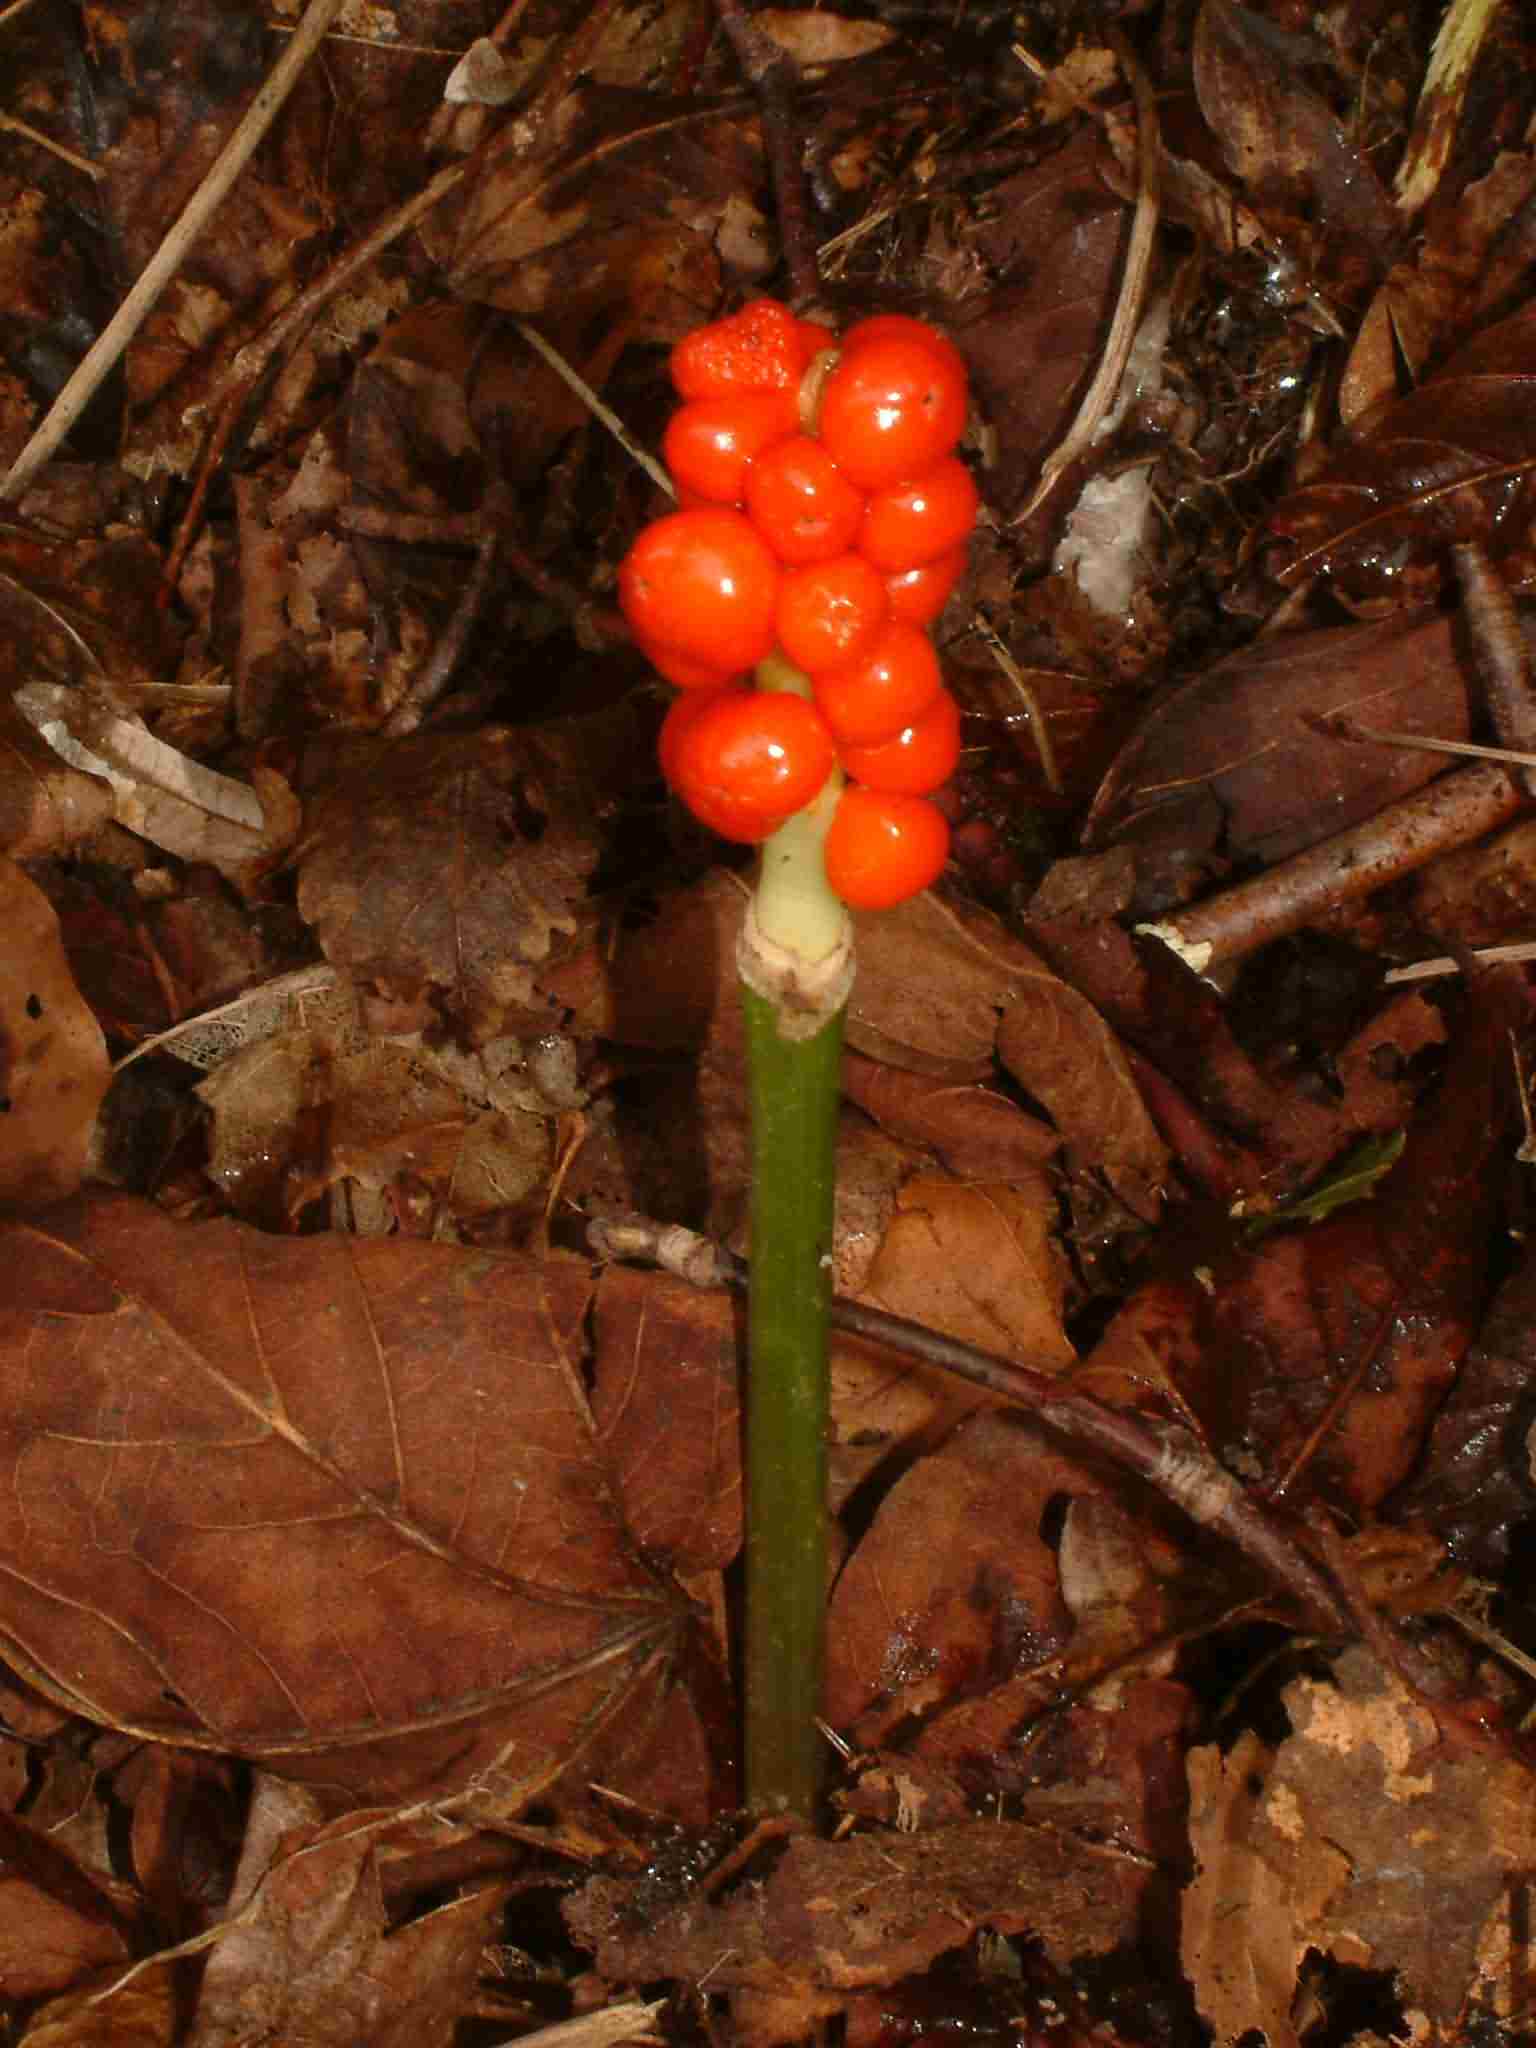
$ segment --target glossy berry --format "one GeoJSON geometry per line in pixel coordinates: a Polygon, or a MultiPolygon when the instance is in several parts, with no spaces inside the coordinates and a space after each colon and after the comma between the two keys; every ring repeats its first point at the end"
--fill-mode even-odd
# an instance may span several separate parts
{"type": "Polygon", "coordinates": [[[913,481],[874,494],[868,499],[858,539],[858,550],[878,568],[888,572],[902,572],[949,553],[962,545],[974,526],[979,497],[970,473],[958,458],[950,455],[913,481]]]}
{"type": "Polygon", "coordinates": [[[888,909],[929,887],[941,873],[948,855],[949,829],[943,814],[923,797],[886,793],[853,784],[842,793],[825,844],[825,871],[830,888],[851,908],[869,910],[888,909]]]}
{"type": "Polygon", "coordinates": [[[818,430],[829,454],[852,482],[866,490],[883,490],[919,476],[952,451],[965,425],[967,402],[965,377],[933,349],[906,335],[889,333],[845,352],[821,391],[818,430]]]}
{"type": "Polygon", "coordinates": [[[695,330],[678,342],[671,353],[671,375],[681,397],[690,399],[744,392],[795,392],[812,352],[797,319],[788,307],[770,299],[750,301],[737,314],[695,330]]]}
{"type": "Polygon", "coordinates": [[[967,550],[961,546],[936,559],[886,577],[885,583],[891,615],[918,626],[927,626],[938,618],[966,568],[967,550]]]}
{"type": "Polygon", "coordinates": [[[896,738],[901,731],[921,718],[938,696],[943,682],[936,654],[923,632],[905,622],[887,620],[869,653],[848,665],[813,676],[815,700],[839,746],[875,746],[896,738]]]}
{"type": "Polygon", "coordinates": [[[722,694],[745,698],[750,688],[745,682],[736,682],[715,690],[703,689],[686,690],[673,700],[663,721],[658,738],[658,760],[665,782],[675,789],[679,780],[680,750],[685,736],[722,694]]]}
{"type": "Polygon", "coordinates": [[[663,678],[687,693],[709,692],[725,686],[735,679],[736,672],[720,669],[716,664],[700,660],[677,649],[637,635],[636,645],[652,666],[663,678]]]}
{"type": "Polygon", "coordinates": [[[929,323],[908,315],[888,313],[869,316],[850,327],[842,338],[840,346],[844,353],[851,353],[877,339],[899,338],[913,342],[931,352],[952,372],[964,380],[967,374],[964,359],[955,344],[929,323]]]}
{"type": "Polygon", "coordinates": [[[925,796],[949,780],[960,758],[960,717],[957,702],[947,690],[943,690],[920,718],[880,746],[844,746],[840,751],[841,766],[858,783],[879,791],[925,796]]]}
{"type": "Polygon", "coordinates": [[[781,580],[776,618],[777,643],[789,661],[811,677],[852,663],[871,651],[889,613],[889,603],[884,578],[860,555],[848,552],[829,561],[786,570],[781,580]]]}
{"type": "Polygon", "coordinates": [[[727,837],[761,838],[816,796],[836,762],[831,738],[821,718],[808,700],[791,693],[757,690],[723,690],[703,699],[697,711],[686,698],[668,717],[678,721],[669,735],[664,726],[663,755],[670,781],[697,816],[727,837]]]}
{"type": "Polygon", "coordinates": [[[780,560],[795,565],[830,559],[847,551],[858,534],[865,509],[865,496],[842,474],[819,440],[803,435],[779,441],[752,464],[746,479],[745,508],[755,528],[780,560]]]}
{"type": "Polygon", "coordinates": [[[699,500],[737,506],[743,498],[749,465],[766,447],[799,432],[797,405],[792,392],[767,393],[741,393],[694,400],[679,409],[668,425],[663,442],[663,457],[676,486],[699,500]]]}
{"type": "Polygon", "coordinates": [[[643,530],[619,568],[620,605],[637,637],[728,674],[753,667],[772,647],[780,571],[767,546],[740,512],[722,507],[702,507],[665,516],[643,530]]]}

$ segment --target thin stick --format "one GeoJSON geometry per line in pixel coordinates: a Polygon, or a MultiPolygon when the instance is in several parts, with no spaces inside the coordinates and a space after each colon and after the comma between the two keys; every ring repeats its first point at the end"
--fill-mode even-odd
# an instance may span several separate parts
{"type": "Polygon", "coordinates": [[[1483,837],[1527,808],[1526,796],[1507,767],[1492,762],[1452,771],[1365,821],[1244,882],[1137,930],[1166,944],[1200,975],[1219,962],[1237,959],[1416,870],[1432,858],[1483,837]]]}
{"type": "Polygon", "coordinates": [[[212,218],[265,135],[341,7],[343,0],[312,0],[308,12],[221,153],[117,311],[78,366],[0,485],[0,501],[15,500],[58,449],[173,277],[190,248],[212,218]]]}
{"type": "Polygon", "coordinates": [[[803,161],[803,135],[794,109],[799,76],[794,61],[753,22],[739,0],[715,0],[715,11],[731,43],[741,69],[758,98],[764,145],[774,192],[782,252],[789,278],[791,299],[799,309],[815,302],[819,292],[819,279],[803,161]]]}
{"type": "MultiPolygon", "coordinates": [[[[1351,1612],[1328,1577],[1275,1517],[1182,1430],[1158,1431],[1133,1413],[1112,1408],[1064,1383],[1055,1373],[991,1354],[909,1320],[836,1295],[829,1310],[832,1328],[895,1349],[924,1364],[949,1372],[1026,1410],[1070,1443],[1087,1444],[1142,1478],[1201,1525],[1223,1536],[1301,1604],[1310,1617],[1331,1629],[1350,1626],[1351,1612]]],[[[725,1284],[737,1290],[748,1284],[745,1261],[691,1233],[634,1220],[588,1233],[598,1256],[657,1259],[664,1249],[666,1268],[700,1285],[725,1284]]]]}
{"type": "Polygon", "coordinates": [[[1088,449],[1120,385],[1146,300],[1153,244],[1160,213],[1160,129],[1155,100],[1148,80],[1123,37],[1111,32],[1117,57],[1131,84],[1137,107],[1137,199],[1121,287],[1109,335],[1093,379],[1069,431],[1045,463],[1035,490],[1010,523],[1017,526],[1030,518],[1064,474],[1088,449]]]}

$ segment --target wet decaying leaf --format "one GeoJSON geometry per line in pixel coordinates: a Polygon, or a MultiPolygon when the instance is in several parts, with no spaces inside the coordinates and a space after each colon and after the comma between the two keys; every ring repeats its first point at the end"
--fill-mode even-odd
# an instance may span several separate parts
{"type": "Polygon", "coordinates": [[[673,1969],[750,1998],[742,2013],[743,2038],[764,2045],[795,2038],[817,2014],[841,2009],[850,1990],[894,1982],[959,1944],[982,1920],[1000,1931],[1027,1930],[1058,1963],[1108,1950],[1131,1933],[1146,1873],[1116,1851],[1074,1845],[1068,1837],[1020,1823],[977,1821],[926,1835],[865,1836],[838,1843],[792,1840],[765,1884],[745,1888],[722,1905],[669,1901],[653,1879],[633,1883],[596,1878],[572,1899],[566,1915],[577,1938],[596,1951],[598,1967],[612,1979],[640,1983],[673,1969]],[[763,1999],[760,2023],[754,2024],[752,1998],[763,1999]]]}
{"type": "Polygon", "coordinates": [[[1269,521],[1268,569],[1287,588],[1326,574],[1347,598],[1366,607],[1396,608],[1404,591],[1433,591],[1439,578],[1437,559],[1454,540],[1478,540],[1496,557],[1524,550],[1532,516],[1536,451],[1531,395],[1536,376],[1536,309],[1526,308],[1470,341],[1418,390],[1356,423],[1353,446],[1339,450],[1318,476],[1279,503],[1269,521]]]}
{"type": "Polygon", "coordinates": [[[58,1212],[48,1227],[11,1226],[9,1257],[27,1277],[6,1304],[0,1358],[9,1489],[0,1598],[8,1654],[42,1690],[93,1719],[161,1738],[274,1759],[286,1773],[361,1792],[457,1783],[497,1758],[507,1786],[540,1779],[626,1696],[646,1649],[669,1634],[673,1610],[663,1587],[629,1552],[576,1373],[591,1284],[586,1267],[453,1255],[406,1241],[279,1240],[218,1223],[196,1232],[194,1251],[167,1219],[131,1200],[105,1200],[58,1212]]]}
{"type": "Polygon", "coordinates": [[[1426,1430],[1456,1374],[1483,1299],[1510,1081],[1501,1059],[1504,1003],[1496,992],[1466,1020],[1438,1096],[1410,1130],[1404,1154],[1371,1198],[1306,1231],[1270,1236],[1251,1255],[1230,1249],[1180,1284],[1173,1323],[1188,1319],[1182,1334],[1157,1340],[1181,1397],[1223,1459],[1271,1485],[1348,1503],[1355,1510],[1378,1507],[1406,1477],[1421,1453],[1426,1430]]]}
{"type": "Polygon", "coordinates": [[[1536,1515],[1536,1409],[1531,1404],[1533,1339],[1536,1335],[1536,1262],[1526,1255],[1496,1296],[1450,1395],[1434,1423],[1422,1469],[1394,1503],[1395,1512],[1411,1520],[1423,1519],[1449,1543],[1458,1559],[1483,1572],[1494,1574],[1508,1564],[1512,1542],[1522,1537],[1536,1515]]]}
{"type": "Polygon", "coordinates": [[[833,1659],[828,1682],[828,1711],[837,1725],[857,1728],[861,1747],[881,1740],[886,1729],[907,1717],[930,1715],[939,1704],[1008,1676],[1019,1662],[1041,1663],[1063,1648],[1071,1622],[1061,1596],[1055,1548],[1041,1534],[1047,1502],[1098,1492],[1101,1483],[1084,1463],[1061,1455],[1038,1431],[1007,1416],[975,1416],[942,1451],[923,1461],[897,1483],[841,1576],[834,1597],[833,1659]]]}
{"type": "Polygon", "coordinates": [[[1276,225],[1307,220],[1317,238],[1316,271],[1336,285],[1358,286],[1380,269],[1401,228],[1371,162],[1326,100],[1306,82],[1306,71],[1324,55],[1320,47],[1280,27],[1260,12],[1225,0],[1204,0],[1195,29],[1193,74],[1202,112],[1219,142],[1226,164],[1257,211],[1276,225]]]}
{"type": "Polygon", "coordinates": [[[1084,829],[1090,847],[1130,842],[1147,858],[1166,846],[1165,861],[1181,859],[1187,886],[1191,860],[1202,851],[1275,863],[1323,836],[1358,822],[1443,771],[1443,759],[1408,748],[1350,744],[1327,729],[1331,720],[1452,740],[1468,736],[1469,684],[1457,665],[1448,621],[1421,611],[1378,622],[1260,640],[1158,697],[1101,782],[1084,829]]]}

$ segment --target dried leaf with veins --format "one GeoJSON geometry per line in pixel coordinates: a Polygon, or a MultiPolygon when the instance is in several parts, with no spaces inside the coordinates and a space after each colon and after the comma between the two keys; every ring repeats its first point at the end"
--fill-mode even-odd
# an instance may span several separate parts
{"type": "Polygon", "coordinates": [[[460,1254],[406,1240],[276,1239],[224,1222],[187,1228],[126,1197],[55,1209],[46,1225],[6,1225],[4,1255],[14,1279],[0,1313],[0,1455],[10,1479],[0,1501],[0,1633],[9,1663],[47,1696],[94,1721],[156,1740],[264,1759],[281,1772],[378,1800],[455,1789],[494,1764],[508,1806],[545,1784],[621,1709],[633,1714],[648,1657],[680,1624],[676,1596],[635,1558],[593,1428],[580,1375],[592,1286],[585,1264],[460,1254]]]}

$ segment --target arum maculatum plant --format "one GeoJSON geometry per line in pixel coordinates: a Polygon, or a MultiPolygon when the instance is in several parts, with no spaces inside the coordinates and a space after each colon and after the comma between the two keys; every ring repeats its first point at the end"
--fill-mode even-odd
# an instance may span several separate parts
{"type": "Polygon", "coordinates": [[[672,375],[682,401],[663,443],[681,509],[645,528],[620,568],[620,601],[641,648],[679,692],[662,727],[661,764],[670,786],[703,823],[725,838],[761,846],[760,868],[737,955],[747,1024],[753,1140],[748,1346],[745,1715],[746,1798],[753,1809],[811,1814],[817,1799],[827,1559],[825,1455],[835,1142],[843,1018],[854,969],[848,908],[888,909],[932,884],[947,860],[948,824],[928,795],[951,776],[959,756],[959,716],[926,633],[960,576],[978,497],[956,450],[968,411],[964,365],[954,345],[922,321],[890,314],[862,320],[840,337],[768,299],[688,335],[673,352],[672,375]]]}

